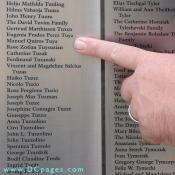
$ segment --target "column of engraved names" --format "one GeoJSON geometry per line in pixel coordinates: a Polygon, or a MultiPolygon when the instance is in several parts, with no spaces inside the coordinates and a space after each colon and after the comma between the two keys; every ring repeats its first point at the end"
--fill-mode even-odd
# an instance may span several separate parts
{"type": "MultiPolygon", "coordinates": [[[[136,173],[146,174],[148,175],[152,173],[161,173],[165,172],[168,173],[173,174],[173,163],[171,166],[169,163],[161,164],[159,159],[156,157],[158,154],[165,155],[167,152],[167,148],[163,146],[157,145],[152,145],[144,143],[141,137],[139,132],[138,125],[134,123],[129,118],[127,111],[128,107],[123,101],[120,96],[120,91],[122,80],[132,73],[131,71],[114,66],[114,113],[113,117],[114,127],[114,172],[119,175],[125,172],[129,172],[131,174],[136,173]],[[166,170],[160,168],[162,164],[167,166],[171,169],[166,170]]],[[[168,48],[162,50],[158,47],[156,47],[157,42],[151,42],[157,37],[163,40],[168,41],[171,37],[171,41],[174,37],[174,32],[169,28],[173,25],[169,18],[168,14],[172,14],[175,9],[170,7],[163,7],[160,1],[112,1],[113,17],[113,25],[115,30],[113,32],[114,37],[114,41],[150,50],[161,52],[174,53],[174,49],[168,48]],[[165,13],[165,16],[161,15],[162,19],[157,18],[161,13],[165,13]]]]}
{"type": "Polygon", "coordinates": [[[65,108],[59,105],[62,97],[58,87],[47,86],[43,86],[44,78],[41,73],[44,71],[55,70],[59,71],[73,65],[68,65],[58,64],[55,57],[49,53],[54,51],[61,52],[64,50],[64,46],[61,42],[61,39],[65,38],[68,40],[73,37],[72,29],[68,21],[62,18],[58,18],[60,13],[62,13],[65,7],[64,1],[12,1],[8,0],[6,4],[7,8],[6,24],[7,36],[7,63],[6,65],[8,70],[7,77],[7,124],[7,167],[19,167],[38,166],[43,161],[59,161],[60,159],[59,155],[55,155],[51,154],[52,146],[47,140],[53,136],[51,129],[47,127],[49,116],[56,112],[71,111],[71,107],[65,108]]]}

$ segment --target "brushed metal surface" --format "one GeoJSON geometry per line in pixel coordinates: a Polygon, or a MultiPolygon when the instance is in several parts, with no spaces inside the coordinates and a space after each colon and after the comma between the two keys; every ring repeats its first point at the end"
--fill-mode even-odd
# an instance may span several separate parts
{"type": "MultiPolygon", "coordinates": [[[[118,97],[116,93],[120,94],[120,87],[124,76],[127,77],[131,72],[125,69],[106,63],[105,69],[106,71],[106,152],[107,162],[106,160],[107,167],[106,174],[114,174],[118,175],[131,174],[149,174],[156,173],[154,174],[168,173],[172,174],[175,170],[174,164],[158,164],[158,160],[170,162],[175,160],[175,149],[170,147],[155,145],[142,145],[143,142],[140,136],[138,128],[134,122],[130,120],[127,111],[128,106],[122,101],[120,95],[118,97]],[[147,147],[154,150],[158,149],[163,151],[156,151],[146,152],[147,147]],[[128,154],[137,156],[131,159],[128,154]],[[130,129],[134,129],[135,133],[131,133],[130,129]],[[126,136],[128,136],[129,135],[134,138],[130,139],[126,136]],[[119,105],[117,110],[114,105],[119,105]],[[145,167],[145,169],[139,169],[139,167],[145,167]],[[114,87],[116,87],[115,93],[114,91],[114,87]],[[122,145],[118,145],[121,141],[122,145]],[[141,155],[140,159],[137,155],[141,155]],[[133,161],[133,165],[130,161],[133,161]]],[[[169,53],[175,53],[175,39],[174,35],[175,29],[175,2],[172,0],[160,0],[146,1],[142,0],[138,1],[136,0],[132,1],[124,0],[105,0],[105,39],[107,40],[142,48],[146,50],[169,53]]]]}

